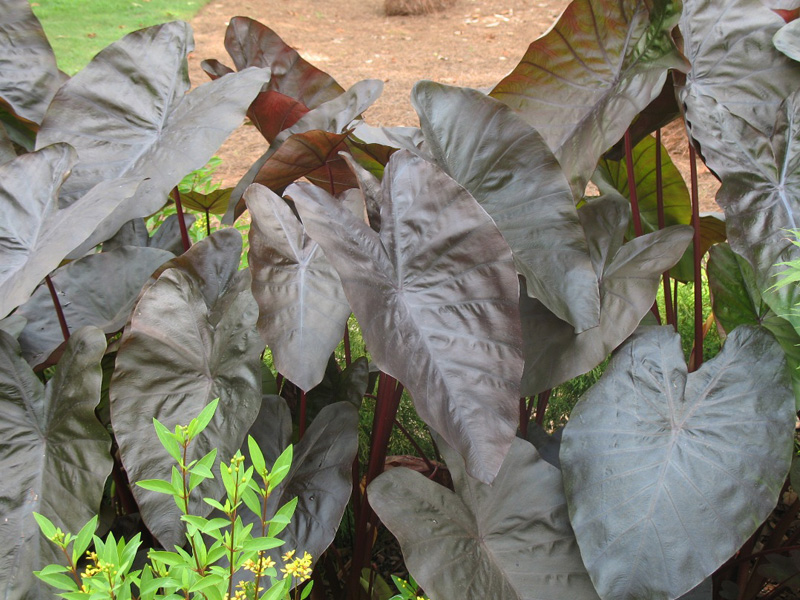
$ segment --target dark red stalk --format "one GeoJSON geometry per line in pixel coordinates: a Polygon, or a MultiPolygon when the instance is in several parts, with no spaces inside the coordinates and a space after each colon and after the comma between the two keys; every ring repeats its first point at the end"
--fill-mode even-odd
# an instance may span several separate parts
{"type": "Polygon", "coordinates": [[[352,359],[350,340],[349,331],[349,318],[345,325],[345,329],[343,339],[344,344],[345,360],[346,366],[350,366],[352,359]]]}
{"type": "Polygon", "coordinates": [[[625,155],[628,183],[628,188],[631,205],[633,223],[634,227],[634,232],[636,237],[643,235],[643,231],[639,209],[634,169],[632,150],[632,143],[630,130],[627,130],[624,137],[625,155]]]}
{"type": "MultiPolygon", "coordinates": [[[[665,218],[663,192],[663,175],[661,161],[662,161],[661,130],[657,128],[656,133],[656,183],[658,224],[659,230],[665,229],[665,218]]],[[[667,324],[671,324],[677,332],[677,327],[673,310],[669,270],[666,270],[663,274],[663,284],[665,308],[666,318],[667,324]]]]}
{"type": "MultiPolygon", "coordinates": [[[[370,455],[367,470],[365,488],[383,471],[387,454],[389,441],[403,389],[403,385],[387,374],[381,372],[378,382],[377,398],[374,415],[370,447],[370,455]]],[[[367,561],[371,550],[372,542],[371,529],[376,516],[369,505],[366,492],[362,499],[356,523],[354,546],[348,585],[348,598],[358,598],[359,580],[362,567],[367,561]]]]}
{"type": "Polygon", "coordinates": [[[540,426],[543,426],[544,417],[545,413],[549,400],[552,390],[545,390],[537,395],[536,415],[535,420],[540,426]]]}
{"type": "Polygon", "coordinates": [[[191,244],[187,229],[184,220],[184,213],[182,207],[179,190],[176,186],[171,192],[171,196],[175,202],[177,215],[182,242],[184,247],[184,251],[188,251],[191,246],[191,244]]]}
{"type": "Polygon", "coordinates": [[[694,263],[694,337],[695,359],[690,366],[691,372],[699,369],[703,361],[703,332],[702,299],[701,256],[701,248],[699,214],[698,180],[697,176],[696,153],[690,142],[689,151],[691,182],[692,224],[694,231],[693,245],[694,263]]]}
{"type": "Polygon", "coordinates": [[[69,340],[70,334],[63,310],[51,279],[49,275],[45,276],[45,281],[51,296],[57,315],[63,338],[64,338],[65,342],[69,340]]]}
{"type": "Polygon", "coordinates": [[[205,210],[206,224],[206,230],[207,236],[210,236],[211,234],[210,218],[210,214],[208,209],[205,210]]]}
{"type": "Polygon", "coordinates": [[[299,429],[299,437],[301,440],[304,435],[306,429],[307,411],[307,399],[305,391],[301,390],[300,397],[299,429]]]}
{"type": "Polygon", "coordinates": [[[526,398],[522,397],[519,400],[519,429],[521,434],[523,438],[527,438],[528,424],[527,403],[526,398]]]}

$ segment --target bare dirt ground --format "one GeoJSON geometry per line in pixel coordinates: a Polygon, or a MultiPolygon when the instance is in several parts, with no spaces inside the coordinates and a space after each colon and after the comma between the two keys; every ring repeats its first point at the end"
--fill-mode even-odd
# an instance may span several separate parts
{"type": "MultiPolygon", "coordinates": [[[[382,0],[211,0],[191,23],[195,31],[196,49],[189,59],[192,80],[196,85],[208,79],[199,67],[202,59],[215,58],[232,67],[232,63],[224,47],[224,36],[228,21],[232,16],[248,16],[270,27],[307,60],[332,76],[345,88],[365,78],[382,79],[385,87],[381,98],[365,114],[366,122],[378,126],[418,125],[418,120],[408,98],[415,81],[424,79],[481,89],[491,88],[518,63],[530,43],[548,30],[569,3],[565,0],[460,0],[442,12],[419,16],[385,16],[382,0]]],[[[224,163],[216,173],[226,185],[234,185],[247,169],[267,148],[266,142],[253,127],[241,127],[218,152],[224,163]]],[[[676,122],[665,133],[665,143],[688,182],[688,150],[681,124],[676,122]]],[[[708,172],[702,172],[700,180],[701,210],[719,210],[713,200],[718,183],[708,172]]]]}

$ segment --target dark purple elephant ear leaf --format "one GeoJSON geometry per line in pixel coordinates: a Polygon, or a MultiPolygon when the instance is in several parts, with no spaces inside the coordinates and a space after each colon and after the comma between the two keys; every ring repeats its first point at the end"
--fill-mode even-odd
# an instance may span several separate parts
{"type": "Polygon", "coordinates": [[[172,22],[131,33],[104,49],[79,73],[60,88],[49,108],[37,138],[37,146],[55,142],[67,142],[77,149],[79,160],[61,192],[61,202],[68,205],[99,181],[134,176],[146,179],[134,199],[121,205],[90,241],[95,244],[110,238],[127,220],[152,214],[163,206],[170,192],[188,173],[205,165],[229,134],[241,124],[248,106],[267,80],[268,73],[255,68],[227,75],[190,91],[186,55],[194,46],[189,24],[172,22]]]}
{"type": "Polygon", "coordinates": [[[402,382],[411,393],[420,416],[465,456],[469,471],[483,481],[492,481],[514,436],[522,364],[518,309],[518,285],[511,252],[491,218],[467,192],[440,169],[404,150],[392,154],[382,183],[381,230],[379,235],[320,188],[307,184],[296,184],[286,192],[292,197],[309,235],[318,242],[339,274],[349,303],[361,326],[367,347],[377,366],[402,382]]]}
{"type": "Polygon", "coordinates": [[[2,526],[0,532],[0,597],[12,599],[52,597],[52,590],[34,577],[32,572],[52,563],[63,564],[64,556],[57,547],[45,538],[33,517],[34,511],[46,516],[64,531],[77,532],[99,510],[105,484],[112,468],[111,441],[107,430],[97,419],[94,411],[100,400],[102,377],[101,360],[106,349],[105,335],[99,329],[88,327],[73,332],[55,372],[46,387],[27,365],[15,340],[0,330],[0,427],[0,468],[3,474],[2,491],[2,526]]]}
{"type": "Polygon", "coordinates": [[[0,107],[5,106],[13,115],[37,126],[41,123],[48,106],[57,90],[68,78],[57,69],[55,57],[39,21],[33,13],[27,0],[3,0],[0,4],[0,107]]]}
{"type": "Polygon", "coordinates": [[[555,158],[540,135],[507,106],[474,90],[446,86],[429,82],[418,82],[412,93],[412,102],[418,114],[427,145],[437,164],[468,190],[495,221],[512,250],[518,271],[525,277],[529,293],[543,302],[551,311],[570,323],[580,332],[598,326],[600,308],[598,285],[592,266],[584,232],[580,223],[568,182],[555,158]]]}
{"type": "Polygon", "coordinates": [[[0,222],[0,318],[5,316],[26,300],[48,273],[57,267],[64,258],[85,242],[99,224],[112,213],[119,203],[133,196],[140,181],[128,179],[101,183],[69,207],[58,209],[58,191],[76,160],[75,150],[65,144],[56,144],[21,156],[0,166],[0,213],[4,214],[0,222]]]}
{"type": "Polygon", "coordinates": [[[455,493],[406,468],[394,468],[379,476],[367,489],[370,503],[383,522],[399,540],[409,572],[433,598],[472,600],[539,600],[598,600],[582,561],[568,518],[560,471],[542,458],[530,443],[515,438],[499,473],[491,487],[467,476],[463,459],[444,443],[441,448],[454,482],[455,493]]]}
{"type": "Polygon", "coordinates": [[[519,65],[493,89],[490,95],[509,105],[539,131],[555,154],[567,174],[576,197],[580,198],[600,156],[620,139],[633,120],[662,90],[668,69],[685,70],[685,63],[671,38],[671,31],[677,21],[680,10],[678,4],[669,0],[646,2],[642,0],[575,0],[568,7],[552,30],[532,43],[519,65]]]}
{"type": "Polygon", "coordinates": [[[252,185],[244,195],[251,217],[249,264],[253,274],[253,294],[259,305],[258,330],[272,351],[276,370],[305,391],[309,391],[323,380],[328,359],[342,338],[350,311],[339,277],[318,244],[309,237],[301,223],[284,200],[263,186],[252,185]]]}
{"type": "Polygon", "coordinates": [[[674,599],[702,582],[742,546],[774,508],[790,467],[794,436],[795,406],[782,349],[764,328],[745,326],[731,331],[720,354],[693,373],[688,373],[679,337],[671,327],[642,327],[615,353],[601,379],[584,396],[572,412],[562,438],[560,457],[570,517],[584,561],[600,596],[607,600],[674,599]],[[742,439],[758,439],[760,443],[741,445],[742,439]]]}
{"type": "MultiPolygon", "coordinates": [[[[219,449],[219,458],[232,456],[239,447],[258,412],[261,401],[261,353],[264,346],[255,328],[257,306],[251,294],[249,270],[237,271],[242,244],[240,233],[234,229],[223,229],[202,240],[179,258],[173,260],[154,282],[147,284],[140,296],[121,340],[110,391],[111,419],[123,463],[132,483],[144,479],[168,479],[174,460],[143,431],[149,431],[154,417],[171,429],[180,424],[186,424],[187,414],[198,414],[211,400],[219,398],[220,404],[211,423],[190,449],[191,459],[199,458],[214,448],[219,449]]],[[[133,486],[133,490],[143,518],[149,529],[165,547],[182,544],[184,528],[172,498],[133,486]]],[[[193,514],[207,515],[211,508],[200,497],[219,497],[224,492],[219,481],[206,481],[189,506],[193,514]]]]}

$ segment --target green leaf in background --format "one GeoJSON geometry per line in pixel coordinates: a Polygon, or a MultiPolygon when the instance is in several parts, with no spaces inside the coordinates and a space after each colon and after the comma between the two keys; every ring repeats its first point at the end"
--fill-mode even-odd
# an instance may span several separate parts
{"type": "Polygon", "coordinates": [[[522,439],[515,439],[492,486],[484,484],[468,476],[462,458],[445,444],[439,445],[453,479],[455,493],[411,470],[401,467],[386,471],[368,486],[368,495],[372,506],[382,521],[398,539],[409,571],[432,598],[472,600],[535,600],[545,598],[552,600],[596,600],[597,596],[586,572],[568,518],[560,471],[542,459],[532,445],[522,439]]]}
{"type": "Polygon", "coordinates": [[[607,600],[673,599],[698,585],[741,547],[774,508],[790,465],[794,437],[795,409],[782,350],[764,328],[745,326],[731,332],[720,354],[693,373],[688,373],[678,335],[669,327],[640,329],[615,353],[604,374],[575,407],[563,432],[560,456],[571,520],[585,563],[600,596],[607,600]]]}
{"type": "MultiPolygon", "coordinates": [[[[142,292],[121,341],[110,393],[112,421],[122,460],[132,484],[141,479],[167,479],[174,460],[152,439],[152,417],[156,418],[170,430],[177,424],[186,424],[186,415],[198,414],[212,399],[220,398],[219,410],[206,430],[191,443],[189,460],[198,459],[214,448],[219,449],[219,457],[229,457],[238,449],[257,414],[261,399],[261,352],[264,346],[255,328],[257,306],[250,291],[250,271],[237,271],[242,242],[240,233],[234,229],[224,229],[203,240],[179,258],[142,292]]],[[[153,494],[134,488],[133,491],[146,525],[165,547],[182,544],[184,526],[172,498],[153,494]]],[[[210,510],[200,497],[218,497],[222,491],[219,482],[209,480],[202,483],[189,504],[194,515],[205,516],[210,510]]]]}
{"type": "Polygon", "coordinates": [[[685,62],[672,41],[671,32],[680,14],[680,4],[671,0],[644,1],[640,0],[574,0],[549,32],[531,44],[518,66],[492,90],[490,95],[507,104],[527,120],[545,139],[567,175],[576,198],[583,196],[585,186],[602,154],[620,139],[633,120],[662,90],[668,69],[686,70],[685,62]]]}
{"type": "Polygon", "coordinates": [[[391,156],[382,184],[381,231],[377,233],[323,190],[309,184],[296,184],[286,192],[293,199],[309,235],[318,242],[337,271],[374,363],[407,386],[420,417],[467,457],[468,470],[483,481],[490,482],[499,469],[516,429],[522,359],[518,305],[519,288],[510,249],[492,220],[469,193],[436,166],[402,149],[391,156]]]}
{"type": "Polygon", "coordinates": [[[525,277],[528,294],[537,298],[560,318],[572,324],[578,333],[597,326],[600,312],[598,284],[590,259],[585,235],[580,223],[568,182],[555,158],[540,135],[505,105],[474,90],[447,86],[425,81],[416,83],[412,93],[412,102],[418,114],[429,152],[441,168],[469,191],[494,220],[512,250],[517,269],[525,277]]]}
{"type": "Polygon", "coordinates": [[[713,311],[717,320],[726,332],[730,332],[740,325],[761,325],[770,331],[784,350],[790,370],[797,408],[800,408],[800,336],[788,321],[776,315],[765,302],[758,288],[752,268],[747,261],[733,252],[727,244],[719,244],[711,248],[707,269],[713,311]]]}
{"type": "Polygon", "coordinates": [[[593,264],[600,284],[601,306],[599,326],[579,334],[567,323],[557,318],[539,301],[522,294],[520,300],[525,356],[525,368],[522,380],[522,395],[531,396],[554,387],[594,368],[635,330],[654,303],[662,272],[676,263],[693,237],[689,226],[676,226],[636,238],[623,245],[623,240],[630,218],[629,203],[618,194],[599,198],[584,205],[578,212],[586,232],[593,264]]]}
{"type": "Polygon", "coordinates": [[[100,362],[106,347],[105,337],[99,329],[87,327],[73,333],[53,378],[44,386],[23,359],[17,341],[0,331],[0,465],[3,475],[0,485],[0,501],[3,507],[3,522],[0,528],[0,596],[12,600],[47,597],[50,591],[33,577],[32,572],[48,564],[65,562],[60,550],[43,536],[33,516],[34,511],[45,515],[64,531],[77,532],[99,509],[105,483],[112,467],[110,436],[93,413],[100,399],[101,373],[100,362]]]}
{"type": "Polygon", "coordinates": [[[301,223],[284,200],[264,186],[253,184],[244,195],[252,219],[249,236],[250,246],[248,259],[253,275],[253,294],[259,306],[258,330],[272,351],[276,370],[305,391],[312,389],[323,379],[328,359],[341,340],[351,311],[337,273],[325,256],[320,246],[309,237],[301,223]]]}

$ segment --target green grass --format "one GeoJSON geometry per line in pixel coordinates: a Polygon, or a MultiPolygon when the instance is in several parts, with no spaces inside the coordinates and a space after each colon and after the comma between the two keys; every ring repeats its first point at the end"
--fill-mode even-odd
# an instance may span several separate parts
{"type": "Polygon", "coordinates": [[[34,12],[41,22],[55,53],[60,69],[71,75],[83,68],[98,51],[132,31],[168,21],[191,19],[208,0],[39,0],[31,3],[34,12]]]}

